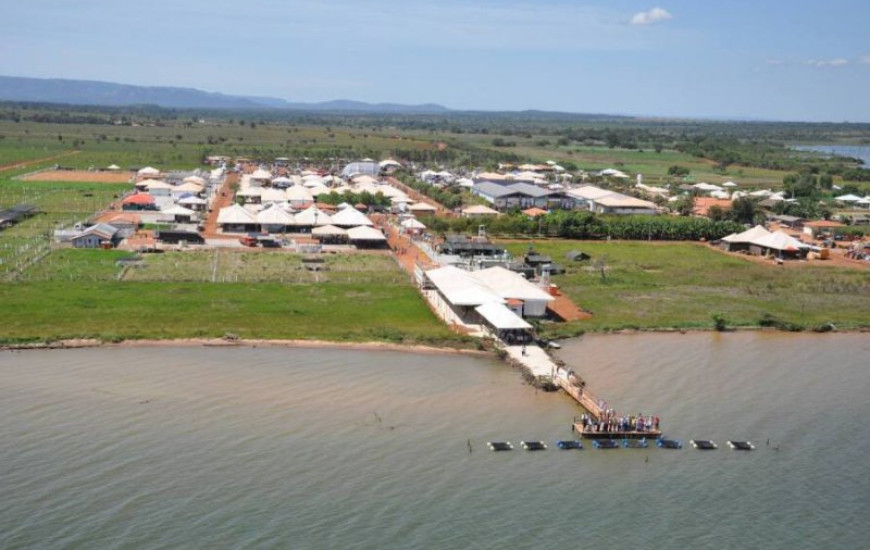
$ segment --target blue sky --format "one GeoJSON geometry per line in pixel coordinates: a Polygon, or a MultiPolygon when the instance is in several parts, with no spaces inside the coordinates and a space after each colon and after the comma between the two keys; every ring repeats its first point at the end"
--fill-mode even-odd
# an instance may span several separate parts
{"type": "Polygon", "coordinates": [[[870,3],[865,0],[665,0],[658,1],[480,0],[250,0],[243,2],[224,0],[32,0],[9,2],[3,7],[5,25],[0,37],[0,74],[101,80],[142,85],[183,86],[234,94],[275,96],[294,101],[319,101],[342,98],[373,102],[440,103],[455,109],[496,110],[534,109],[655,116],[870,122],[870,3]]]}

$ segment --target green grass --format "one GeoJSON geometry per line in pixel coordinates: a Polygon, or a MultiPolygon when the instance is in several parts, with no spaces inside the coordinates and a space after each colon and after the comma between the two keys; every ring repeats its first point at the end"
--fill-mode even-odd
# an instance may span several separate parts
{"type": "MultiPolygon", "coordinates": [[[[248,274],[237,282],[217,283],[171,280],[116,280],[121,269],[115,261],[129,255],[121,251],[55,250],[45,259],[28,270],[20,281],[0,286],[0,300],[6,313],[0,342],[46,341],[70,338],[95,338],[106,340],[222,337],[229,332],[243,338],[348,341],[375,341],[469,347],[469,340],[453,333],[433,315],[405,276],[388,256],[356,255],[330,260],[336,270],[323,274],[328,280],[282,284],[276,266],[300,261],[297,256],[281,254],[229,253],[219,256],[221,274],[248,274]],[[235,262],[252,265],[250,269],[228,265],[235,262]],[[257,285],[240,281],[258,279],[257,285]]],[[[146,267],[129,271],[180,275],[172,270],[175,263],[207,266],[211,253],[170,253],[145,257],[146,267]]]]}
{"type": "MultiPolygon", "coordinates": [[[[766,313],[781,321],[809,328],[830,322],[843,329],[870,327],[870,271],[817,265],[786,267],[760,264],[711,249],[707,245],[685,244],[653,244],[637,242],[603,243],[566,241],[534,243],[536,250],[553,256],[554,260],[566,267],[567,273],[551,278],[576,303],[595,314],[591,320],[549,327],[555,332],[568,333],[579,330],[613,330],[627,328],[653,329],[660,328],[713,328],[712,313],[722,314],[731,326],[757,326],[766,313]],[[605,262],[606,279],[588,262],[570,262],[564,256],[570,250],[581,250],[605,262]]],[[[511,243],[507,246],[513,254],[522,254],[529,244],[511,243]]]]}

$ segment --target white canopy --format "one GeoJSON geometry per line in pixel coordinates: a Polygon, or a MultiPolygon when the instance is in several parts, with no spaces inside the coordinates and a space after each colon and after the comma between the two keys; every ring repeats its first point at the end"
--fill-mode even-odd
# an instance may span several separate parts
{"type": "Polygon", "coordinates": [[[160,174],[160,171],[158,169],[148,166],[138,170],[137,174],[140,176],[155,176],[160,174]]]}
{"type": "Polygon", "coordinates": [[[481,315],[490,325],[499,330],[524,329],[532,329],[531,325],[525,321],[504,305],[498,303],[490,302],[476,307],[475,311],[481,315]]]}
{"type": "Polygon", "coordinates": [[[409,218],[400,223],[401,227],[408,229],[426,229],[425,225],[414,218],[409,218]]]}
{"type": "Polygon", "coordinates": [[[736,187],[739,185],[732,181],[728,181],[722,184],[723,189],[725,187],[731,188],[736,187]]]}
{"type": "Polygon", "coordinates": [[[794,251],[809,248],[807,245],[796,239],[781,231],[777,231],[753,241],[752,244],[763,247],[781,251],[794,251]]]}
{"type": "Polygon", "coordinates": [[[365,226],[353,227],[347,231],[349,239],[352,241],[385,241],[387,240],[381,231],[372,227],[365,226]]]}
{"type": "Polygon", "coordinates": [[[332,224],[332,219],[330,215],[313,206],[295,215],[296,224],[302,226],[323,226],[332,224]]]}
{"type": "Polygon", "coordinates": [[[254,171],[251,175],[251,179],[262,180],[271,180],[272,176],[271,172],[263,169],[259,169],[254,171]]]}
{"type": "Polygon", "coordinates": [[[751,243],[770,234],[770,232],[761,225],[756,225],[756,226],[738,234],[733,234],[723,238],[723,241],[731,243],[751,243]]]}
{"type": "Polygon", "coordinates": [[[108,171],[109,170],[115,171],[120,170],[120,166],[119,166],[115,164],[112,164],[107,167],[108,171]]]}
{"type": "Polygon", "coordinates": [[[173,187],[172,185],[164,181],[160,180],[147,180],[139,184],[145,186],[148,190],[163,189],[172,189],[173,187]]]}
{"type": "Polygon", "coordinates": [[[347,235],[347,230],[337,227],[333,225],[324,225],[326,226],[317,227],[311,230],[311,234],[314,236],[338,236],[347,235]]]}
{"type": "Polygon", "coordinates": [[[261,202],[283,202],[287,200],[287,196],[284,190],[275,188],[264,188],[261,193],[261,202]]]}
{"type": "Polygon", "coordinates": [[[847,194],[840,196],[836,197],[836,200],[844,202],[856,202],[862,200],[862,197],[857,196],[853,194],[847,194]]]}
{"type": "Polygon", "coordinates": [[[194,182],[190,182],[186,181],[186,182],[172,189],[173,194],[190,193],[194,194],[198,194],[202,192],[205,186],[194,182]]]}
{"type": "Polygon", "coordinates": [[[355,208],[346,208],[341,210],[332,216],[332,225],[349,227],[358,226],[374,226],[373,222],[364,214],[355,208]]]}
{"type": "Polygon", "coordinates": [[[241,206],[237,204],[232,204],[234,205],[221,209],[219,212],[217,223],[221,225],[226,224],[231,224],[235,225],[242,224],[246,225],[257,223],[253,215],[251,214],[241,206]]]}
{"type": "Polygon", "coordinates": [[[314,198],[310,190],[302,186],[293,186],[288,188],[287,188],[284,194],[287,200],[291,202],[313,202],[314,198]]]}
{"type": "Polygon", "coordinates": [[[191,216],[195,214],[194,211],[179,205],[177,205],[170,208],[163,210],[161,213],[174,216],[191,216]]]}
{"type": "Polygon", "coordinates": [[[261,211],[257,215],[257,223],[268,225],[277,225],[286,226],[295,225],[294,216],[288,213],[277,205],[274,205],[261,211]]]}

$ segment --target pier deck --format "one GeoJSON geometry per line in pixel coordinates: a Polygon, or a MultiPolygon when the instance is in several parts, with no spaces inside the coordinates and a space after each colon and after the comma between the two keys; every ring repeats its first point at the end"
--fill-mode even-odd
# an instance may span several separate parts
{"type": "Polygon", "coordinates": [[[598,432],[583,431],[583,425],[576,422],[573,426],[574,432],[578,434],[585,439],[654,439],[659,439],[662,434],[661,430],[635,431],[598,432]]]}

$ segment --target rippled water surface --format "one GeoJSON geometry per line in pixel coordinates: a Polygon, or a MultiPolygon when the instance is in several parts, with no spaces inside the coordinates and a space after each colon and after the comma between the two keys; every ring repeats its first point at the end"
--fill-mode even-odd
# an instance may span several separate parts
{"type": "Polygon", "coordinates": [[[870,338],[864,335],[695,334],[584,337],[566,345],[560,354],[617,408],[659,413],[670,436],[715,438],[722,448],[715,452],[647,450],[556,451],[551,443],[571,436],[570,422],[577,409],[565,395],[543,393],[521,384],[518,373],[496,360],[389,352],[260,348],[128,348],[0,353],[0,548],[518,548],[571,546],[737,548],[862,547],[862,526],[870,513],[868,402],[870,338]],[[552,447],[544,452],[492,453],[484,448],[489,439],[545,439],[552,447]],[[760,446],[753,454],[724,450],[727,438],[751,439],[760,446]]]}

